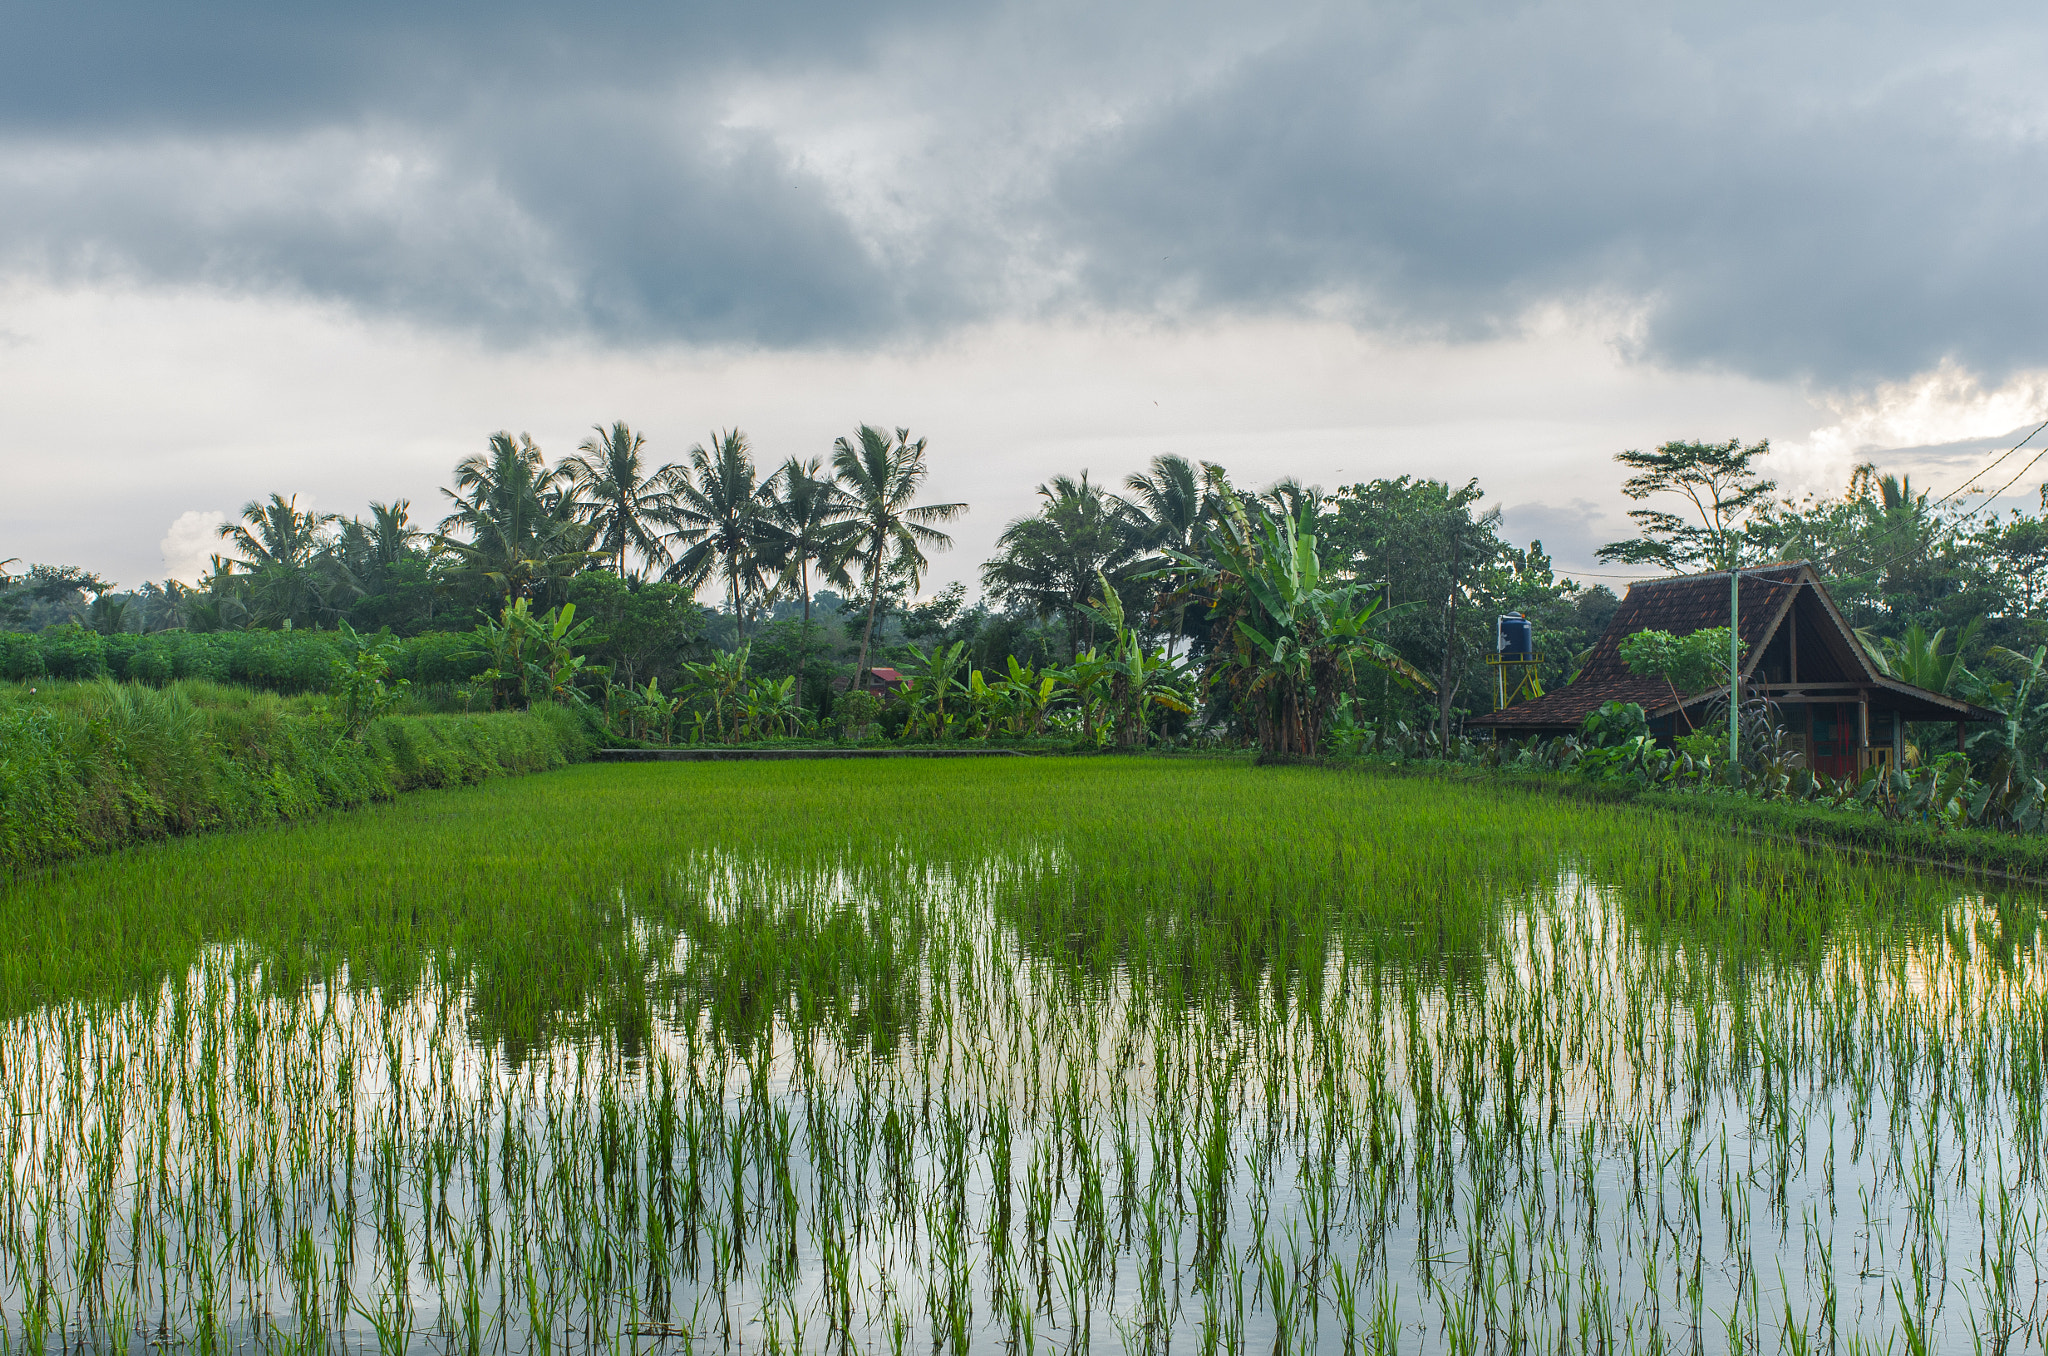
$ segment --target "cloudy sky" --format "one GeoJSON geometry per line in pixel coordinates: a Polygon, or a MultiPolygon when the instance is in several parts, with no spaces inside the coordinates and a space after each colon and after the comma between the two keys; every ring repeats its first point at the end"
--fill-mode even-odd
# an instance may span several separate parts
{"type": "MultiPolygon", "coordinates": [[[[129,584],[203,565],[212,524],[273,489],[339,512],[402,496],[434,518],[450,465],[504,427],[566,454],[596,421],[629,420],[675,461],[714,427],[744,427],[765,461],[821,453],[859,421],[909,426],[932,445],[932,495],[973,505],[937,578],[967,577],[1047,475],[1084,470],[1115,482],[1165,450],[1221,460],[1250,485],[1288,474],[1328,486],[1384,474],[1480,480],[1518,538],[1538,536],[1575,567],[1623,529],[1613,453],[1674,438],[1769,438],[1787,490],[1833,490],[1866,458],[1947,494],[2047,415],[2047,20],[2037,6],[1510,4],[680,4],[99,4],[0,6],[0,557],[84,564],[129,584]]],[[[2037,503],[2047,459],[2007,493],[2037,503]]]]}

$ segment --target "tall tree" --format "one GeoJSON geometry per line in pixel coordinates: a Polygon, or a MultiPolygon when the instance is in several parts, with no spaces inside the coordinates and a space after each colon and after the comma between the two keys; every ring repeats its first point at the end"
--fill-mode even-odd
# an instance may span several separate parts
{"type": "Polygon", "coordinates": [[[1257,496],[1261,506],[1268,512],[1310,528],[1321,517],[1327,496],[1319,486],[1304,486],[1297,478],[1289,476],[1277,481],[1257,496]]]}
{"type": "Polygon", "coordinates": [[[811,570],[818,567],[829,582],[846,585],[847,578],[837,559],[849,535],[853,505],[833,473],[826,472],[820,457],[804,461],[792,457],[770,479],[769,519],[780,532],[776,545],[784,580],[796,584],[803,605],[796,678],[797,701],[804,699],[811,632],[811,570]]]}
{"type": "Polygon", "coordinates": [[[589,550],[590,529],[576,520],[561,471],[547,467],[541,450],[528,435],[492,434],[486,452],[467,457],[456,466],[454,487],[441,489],[454,507],[440,525],[440,542],[461,561],[463,572],[487,580],[506,600],[532,596],[536,590],[557,586],[595,554],[589,550]],[[466,532],[467,541],[453,539],[452,532],[466,532]]]}
{"type": "Polygon", "coordinates": [[[297,510],[295,495],[289,498],[273,493],[266,502],[251,501],[243,507],[241,523],[225,524],[217,531],[239,554],[229,590],[239,593],[253,620],[261,622],[298,622],[338,615],[338,603],[355,591],[353,578],[332,551],[334,540],[329,528],[340,520],[338,514],[297,510]]]}
{"type": "Polygon", "coordinates": [[[999,555],[982,565],[983,586],[1004,603],[1028,605],[1042,617],[1059,616],[1067,620],[1071,658],[1094,639],[1095,616],[1088,604],[1099,590],[1098,574],[1118,584],[1141,553],[1140,537],[1131,531],[1126,508],[1091,481],[1085,469],[1078,479],[1061,475],[1037,487],[1042,502],[1038,513],[1012,521],[998,538],[999,555]]]}
{"type": "Polygon", "coordinates": [[[340,520],[339,514],[296,510],[296,496],[286,497],[273,493],[267,502],[251,501],[244,505],[241,523],[224,524],[217,532],[240,553],[240,564],[253,571],[274,565],[305,566],[327,546],[327,528],[340,520]]]}
{"type": "Polygon", "coordinates": [[[432,535],[414,526],[410,518],[410,501],[401,497],[387,503],[372,501],[368,505],[371,517],[367,527],[374,556],[380,564],[391,565],[420,553],[432,535]]]}
{"type": "Polygon", "coordinates": [[[666,565],[668,552],[661,535],[661,522],[673,503],[672,479],[666,467],[651,471],[643,465],[644,437],[619,421],[608,429],[593,425],[593,434],[561,465],[577,502],[576,513],[597,528],[596,548],[611,559],[616,575],[625,579],[627,551],[637,551],[652,566],[666,565]]]}
{"type": "Polygon", "coordinates": [[[1639,537],[1602,546],[1595,553],[1600,559],[1635,564],[1654,564],[1676,573],[1732,569],[1742,563],[1745,521],[1767,510],[1777,484],[1762,477],[1753,464],[1770,451],[1767,439],[1746,446],[1735,438],[1723,443],[1669,441],[1650,452],[1629,449],[1615,458],[1635,473],[1621,487],[1628,498],[1640,502],[1659,495],[1679,495],[1691,504],[1692,516],[1655,508],[1632,509],[1628,514],[1642,533],[1639,537]]]}
{"type": "Polygon", "coordinates": [[[781,532],[769,515],[774,501],[770,487],[759,480],[746,436],[736,428],[713,433],[709,447],[700,443],[690,449],[688,468],[676,468],[668,479],[673,498],[664,515],[671,527],[670,540],[683,548],[667,571],[667,578],[695,589],[715,573],[724,577],[739,639],[745,642],[745,600],[748,593],[762,590],[766,567],[775,555],[781,532]]]}
{"type": "Polygon", "coordinates": [[[925,439],[910,441],[908,428],[897,428],[893,442],[885,431],[863,424],[851,438],[841,437],[834,444],[833,466],[849,502],[846,537],[835,555],[840,567],[857,566],[867,593],[866,619],[855,675],[856,688],[865,678],[879,600],[887,577],[899,574],[914,591],[928,563],[925,550],[944,550],[952,545],[951,537],[930,525],[955,520],[968,506],[962,502],[919,505],[912,504],[928,474],[925,439]]]}
{"type": "MultiPolygon", "coordinates": [[[[1222,468],[1214,463],[1202,463],[1202,471],[1183,457],[1171,454],[1154,457],[1147,472],[1130,475],[1124,483],[1130,494],[1122,508],[1141,549],[1156,556],[1155,564],[1163,568],[1169,561],[1168,553],[1191,554],[1196,550],[1201,526],[1215,513],[1216,497],[1204,484],[1204,474],[1217,483],[1224,481],[1222,468]]],[[[1180,596],[1182,600],[1172,605],[1170,647],[1184,636],[1187,605],[1183,591],[1169,586],[1162,589],[1158,598],[1180,596]]]]}

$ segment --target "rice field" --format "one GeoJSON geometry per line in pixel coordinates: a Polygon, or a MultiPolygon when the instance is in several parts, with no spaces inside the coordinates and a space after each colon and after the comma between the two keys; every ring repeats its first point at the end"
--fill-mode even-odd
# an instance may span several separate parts
{"type": "Polygon", "coordinates": [[[1640,1351],[2010,1352],[2048,1343],[2041,1108],[2048,1025],[2038,899],[1938,874],[1726,835],[1687,821],[1469,786],[1217,761],[973,760],[950,762],[599,765],[408,799],[296,826],[161,844],[15,881],[0,897],[0,1350],[441,1352],[1640,1351]]]}

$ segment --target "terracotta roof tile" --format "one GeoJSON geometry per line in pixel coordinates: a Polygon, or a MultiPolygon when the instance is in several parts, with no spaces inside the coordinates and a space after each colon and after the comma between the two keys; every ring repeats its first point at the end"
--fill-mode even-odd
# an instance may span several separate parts
{"type": "MultiPolygon", "coordinates": [[[[1724,572],[1633,584],[1576,681],[1533,700],[1472,720],[1469,725],[1500,729],[1577,727],[1594,710],[1609,700],[1638,703],[1649,711],[1672,704],[1670,687],[1661,680],[1632,674],[1618,653],[1623,639],[1642,630],[1659,629],[1677,636],[1728,624],[1728,575],[1724,572]]],[[[1743,571],[1740,588],[1740,630],[1749,654],[1754,652],[1770,624],[1785,590],[1795,585],[1802,567],[1798,562],[1743,571]]]]}

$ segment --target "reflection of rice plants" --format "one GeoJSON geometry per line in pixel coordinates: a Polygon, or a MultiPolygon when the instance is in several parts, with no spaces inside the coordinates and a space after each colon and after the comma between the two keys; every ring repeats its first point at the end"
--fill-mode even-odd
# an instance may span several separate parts
{"type": "Polygon", "coordinates": [[[1877,870],[1620,809],[1556,805],[1480,789],[1219,763],[1016,762],[995,765],[601,767],[450,793],[290,830],[182,842],[15,883],[0,899],[11,942],[0,958],[0,1308],[6,1349],[322,1347],[341,1340],[385,1353],[693,1349],[1585,1350],[1659,1346],[2006,1350],[2042,1344],[2044,955],[2034,903],[1903,870],[1877,870]]]}

